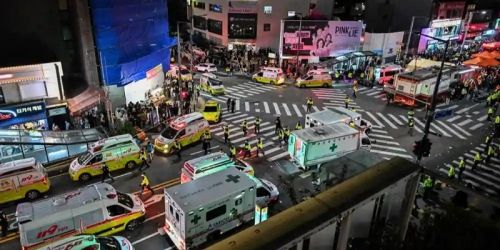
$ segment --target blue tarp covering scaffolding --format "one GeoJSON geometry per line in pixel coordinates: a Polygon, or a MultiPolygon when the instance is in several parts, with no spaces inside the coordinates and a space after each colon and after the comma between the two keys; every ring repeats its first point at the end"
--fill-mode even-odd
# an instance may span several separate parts
{"type": "Polygon", "coordinates": [[[102,79],[105,84],[122,86],[132,82],[146,78],[146,72],[161,63],[164,70],[169,70],[170,49],[177,41],[169,36],[169,32],[166,0],[91,0],[91,8],[94,32],[98,55],[100,59],[102,79]]]}

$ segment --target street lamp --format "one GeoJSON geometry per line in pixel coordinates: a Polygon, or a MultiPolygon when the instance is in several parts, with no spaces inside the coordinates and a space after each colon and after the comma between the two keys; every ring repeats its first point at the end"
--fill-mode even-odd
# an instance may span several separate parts
{"type": "Polygon", "coordinates": [[[436,84],[434,88],[433,95],[431,101],[431,105],[429,109],[429,114],[426,121],[424,129],[424,134],[421,141],[422,143],[418,143],[417,165],[419,165],[421,160],[423,156],[423,152],[424,142],[428,141],[428,135],[430,132],[430,127],[432,122],[434,118],[434,114],[437,103],[437,97],[440,83],[445,62],[446,56],[450,41],[447,38],[446,40],[427,35],[425,34],[419,33],[420,35],[437,41],[445,44],[445,48],[443,53],[440,67],[436,81],[436,84]]]}
{"type": "Polygon", "coordinates": [[[469,11],[469,16],[465,29],[462,43],[460,49],[460,54],[462,53],[464,45],[465,45],[466,38],[469,30],[472,19],[474,14],[479,13],[483,15],[484,15],[488,12],[484,11],[480,11],[482,12],[476,11],[471,11],[470,13],[469,11]]]}
{"type": "MultiPolygon", "coordinates": [[[[407,40],[404,54],[403,61],[404,65],[406,63],[407,53],[408,55],[408,50],[409,48],[412,35],[414,26],[414,23],[415,19],[420,18],[427,20],[428,18],[429,17],[421,16],[412,16],[412,22],[411,20],[410,31],[407,40]]],[[[385,37],[384,40],[385,42],[385,37]]]]}

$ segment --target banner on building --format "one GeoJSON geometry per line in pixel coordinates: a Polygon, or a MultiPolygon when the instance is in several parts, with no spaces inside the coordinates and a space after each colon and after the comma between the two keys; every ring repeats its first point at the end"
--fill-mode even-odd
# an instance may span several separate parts
{"type": "Polygon", "coordinates": [[[404,32],[380,33],[370,33],[366,32],[364,37],[364,41],[363,50],[366,51],[371,51],[383,56],[385,58],[389,57],[396,56],[398,52],[402,48],[404,32]]]}
{"type": "Polygon", "coordinates": [[[362,23],[357,21],[334,21],[296,20],[285,20],[283,27],[283,46],[282,50],[284,56],[294,56],[298,54],[303,56],[331,57],[354,51],[360,48],[360,39],[362,32],[362,23]]]}

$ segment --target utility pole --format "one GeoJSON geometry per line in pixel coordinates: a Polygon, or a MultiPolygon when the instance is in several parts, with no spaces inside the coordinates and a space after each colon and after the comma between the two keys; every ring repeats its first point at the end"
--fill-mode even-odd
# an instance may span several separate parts
{"type": "Polygon", "coordinates": [[[406,64],[406,61],[409,48],[413,32],[415,19],[418,18],[422,18],[427,19],[427,17],[423,16],[412,16],[412,22],[411,20],[410,31],[407,40],[405,50],[403,57],[403,63],[406,64]]]}
{"type": "Polygon", "coordinates": [[[180,22],[178,21],[177,21],[177,64],[180,68],[181,62],[181,54],[180,37],[180,24],[179,26],[180,22]]]}
{"type": "Polygon", "coordinates": [[[297,42],[296,47],[297,45],[296,51],[297,49],[296,56],[296,72],[298,72],[300,64],[299,61],[300,43],[301,39],[302,21],[302,14],[298,13],[295,14],[300,17],[299,24],[299,28],[297,38],[298,39],[297,42]]]}

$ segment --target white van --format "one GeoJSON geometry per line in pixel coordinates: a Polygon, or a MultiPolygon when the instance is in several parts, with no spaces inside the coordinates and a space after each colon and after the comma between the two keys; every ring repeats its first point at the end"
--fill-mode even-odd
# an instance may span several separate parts
{"type": "Polygon", "coordinates": [[[190,160],[186,161],[183,165],[181,172],[181,184],[194,180],[213,173],[218,172],[231,167],[234,167],[243,172],[252,176],[254,175],[254,171],[252,166],[246,162],[242,160],[237,160],[235,162],[226,154],[222,152],[216,152],[207,155],[190,160]]]}
{"type": "Polygon", "coordinates": [[[66,237],[81,234],[91,234],[99,236],[108,236],[127,229],[131,231],[136,229],[144,219],[145,215],[145,207],[143,203],[137,196],[118,192],[110,185],[106,183],[99,183],[80,188],[74,191],[63,194],[36,202],[21,203],[17,206],[16,213],[16,222],[18,223],[20,240],[23,249],[37,249],[44,246],[66,237]]]}
{"type": "Polygon", "coordinates": [[[50,181],[45,168],[33,158],[26,158],[0,164],[0,204],[25,198],[29,200],[33,200],[39,197],[41,193],[46,193],[50,188],[50,181]]]}
{"type": "Polygon", "coordinates": [[[134,248],[130,241],[124,237],[117,236],[107,237],[99,237],[92,235],[79,235],[62,239],[62,240],[53,243],[40,249],[41,250],[105,250],[133,250],[134,248]]]}

